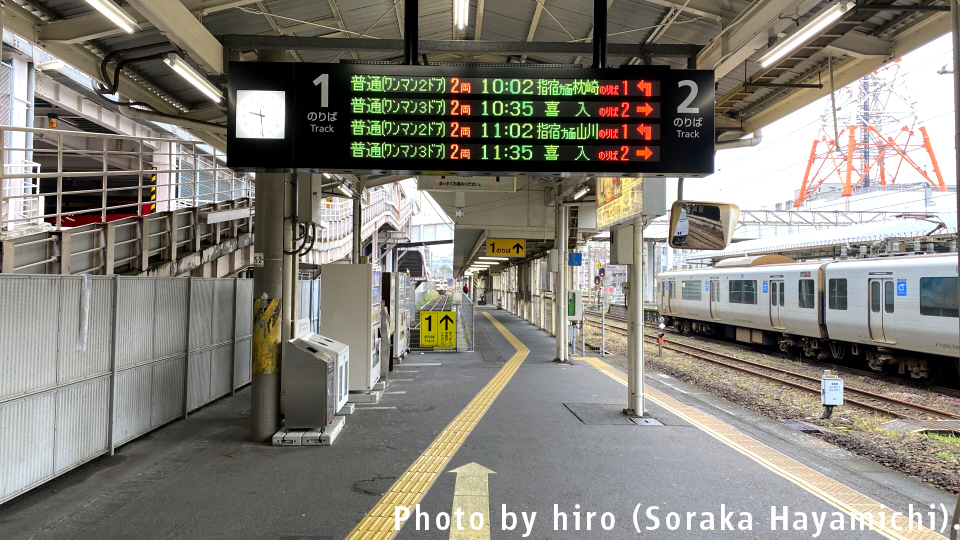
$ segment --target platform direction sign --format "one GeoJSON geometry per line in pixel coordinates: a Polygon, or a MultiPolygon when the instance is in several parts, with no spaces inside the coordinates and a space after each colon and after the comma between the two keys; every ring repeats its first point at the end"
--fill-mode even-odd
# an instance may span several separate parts
{"type": "Polygon", "coordinates": [[[420,343],[421,347],[456,348],[456,313],[453,311],[420,311],[420,343]]]}
{"type": "Polygon", "coordinates": [[[525,240],[521,239],[487,239],[487,256],[525,257],[525,240]]]}
{"type": "Polygon", "coordinates": [[[643,66],[595,69],[557,67],[421,66],[312,63],[231,62],[229,66],[227,166],[240,169],[289,168],[320,172],[493,176],[532,174],[544,176],[667,176],[704,177],[714,172],[715,110],[714,71],[643,66]]]}

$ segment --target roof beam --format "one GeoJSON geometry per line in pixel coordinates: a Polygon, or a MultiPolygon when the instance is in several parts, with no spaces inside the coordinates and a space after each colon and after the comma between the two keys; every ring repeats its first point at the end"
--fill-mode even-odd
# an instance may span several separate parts
{"type": "Polygon", "coordinates": [[[769,38],[775,36],[794,24],[794,19],[803,15],[819,3],[819,0],[767,0],[754,3],[726,28],[698,55],[697,66],[703,69],[715,69],[715,80],[719,80],[768,43],[769,38]]]}
{"type": "MultiPolygon", "coordinates": [[[[334,39],[350,40],[349,34],[345,32],[347,29],[342,17],[338,6],[335,0],[328,0],[328,4],[334,17],[337,21],[337,24],[344,33],[345,38],[331,38],[334,39]]],[[[342,51],[350,51],[354,60],[359,59],[356,51],[348,48],[343,48],[342,51]]]]}
{"type": "MultiPolygon", "coordinates": [[[[694,0],[686,4],[685,11],[697,16],[720,21],[726,18],[725,14],[717,9],[722,3],[714,0],[694,0]]],[[[685,3],[674,0],[643,0],[646,2],[673,9],[682,7],[685,3]]]]}
{"type": "MultiPolygon", "coordinates": [[[[545,0],[537,0],[536,7],[526,39],[527,42],[532,42],[544,7],[545,0]]],[[[521,55],[521,63],[526,62],[527,55],[521,55]]]]}
{"type": "MultiPolygon", "coordinates": [[[[315,38],[311,37],[230,35],[223,37],[226,46],[233,50],[267,49],[349,51],[403,51],[403,40],[389,39],[315,38]]],[[[446,41],[420,40],[418,48],[420,52],[460,54],[467,55],[485,54],[508,55],[538,54],[555,55],[592,55],[592,44],[579,42],[538,42],[446,41]]],[[[652,44],[608,43],[608,55],[619,57],[642,56],[646,54],[658,57],[689,57],[697,54],[704,47],[692,44],[652,44]]]]}
{"type": "MultiPolygon", "coordinates": [[[[918,19],[905,28],[891,40],[894,54],[889,57],[866,56],[861,58],[851,57],[842,62],[834,68],[835,87],[841,88],[886,64],[891,57],[904,55],[951,31],[950,13],[946,12],[934,12],[918,19]]],[[[749,132],[762,128],[820,98],[830,94],[829,87],[821,89],[797,89],[782,99],[746,118],[743,123],[744,132],[749,132]]]]}
{"type": "Polygon", "coordinates": [[[474,40],[478,42],[481,38],[482,27],[484,10],[485,8],[485,0],[478,0],[474,40]]]}
{"type": "MultiPolygon", "coordinates": [[[[258,1],[256,4],[261,13],[270,25],[276,35],[294,35],[289,29],[284,29],[280,27],[276,20],[262,1],[258,1]]],[[[290,51],[291,54],[296,62],[302,62],[303,60],[297,51],[290,51]]]]}
{"type": "Polygon", "coordinates": [[[130,4],[143,15],[171,40],[202,66],[210,74],[218,75],[222,73],[223,63],[223,49],[220,43],[179,0],[129,0],[130,4]]]}
{"type": "Polygon", "coordinates": [[[833,42],[833,43],[824,49],[838,55],[845,55],[860,58],[874,57],[887,58],[891,57],[894,52],[893,44],[885,40],[864,34],[855,31],[851,31],[833,42]]]}

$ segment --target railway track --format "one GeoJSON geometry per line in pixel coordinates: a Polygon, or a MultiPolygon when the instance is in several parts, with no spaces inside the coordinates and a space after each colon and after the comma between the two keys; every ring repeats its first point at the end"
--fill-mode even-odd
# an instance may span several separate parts
{"type": "MultiPolygon", "coordinates": [[[[960,398],[960,390],[945,387],[919,383],[908,379],[887,375],[877,372],[857,369],[849,366],[835,364],[809,358],[803,358],[782,353],[763,350],[763,353],[773,357],[777,357],[792,362],[801,362],[818,368],[831,369],[837,372],[857,376],[866,377],[895,384],[934,392],[951,397],[960,398]]],[[[626,337],[627,333],[626,327],[627,318],[607,314],[606,318],[608,330],[615,334],[626,337]],[[621,323],[622,327],[614,326],[621,323]]],[[[752,352],[757,352],[757,348],[749,345],[741,344],[702,335],[695,335],[697,340],[741,349],[752,352]]],[[[601,313],[585,310],[586,316],[594,317],[599,321],[601,313]]],[[[683,335],[679,332],[668,327],[665,332],[676,335],[683,335]]],[[[599,328],[600,324],[587,318],[587,324],[599,328]]],[[[644,323],[647,328],[657,329],[657,325],[650,323],[644,323]]]]}
{"type": "MultiPolygon", "coordinates": [[[[786,369],[736,357],[728,354],[681,343],[671,340],[665,340],[664,348],[715,364],[771,381],[809,393],[820,395],[820,379],[812,376],[786,369]]],[[[947,425],[937,424],[937,420],[953,420],[960,419],[960,414],[881,395],[870,391],[849,386],[845,388],[845,402],[897,418],[922,420],[959,434],[960,430],[947,425]]],[[[613,325],[608,325],[608,329],[618,335],[627,335],[627,329],[613,325]]],[[[645,335],[644,340],[655,345],[658,341],[652,336],[645,335]]],[[[625,322],[622,317],[607,317],[614,322],[625,322]]],[[[593,326],[599,326],[598,322],[587,319],[587,323],[593,326]]],[[[648,324],[646,326],[656,327],[656,325],[648,324]]]]}

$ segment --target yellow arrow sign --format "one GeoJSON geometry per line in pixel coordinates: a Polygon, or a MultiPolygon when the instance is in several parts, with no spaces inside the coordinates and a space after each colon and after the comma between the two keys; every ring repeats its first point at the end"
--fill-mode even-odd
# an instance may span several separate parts
{"type": "Polygon", "coordinates": [[[452,348],[456,348],[456,312],[452,311],[420,311],[420,346],[427,347],[452,348]]]}
{"type": "Polygon", "coordinates": [[[497,473],[475,463],[471,463],[449,471],[457,474],[453,503],[453,510],[450,527],[449,540],[490,540],[489,507],[489,496],[488,475],[497,473]]]}
{"type": "Polygon", "coordinates": [[[525,240],[519,239],[487,239],[487,256],[525,257],[525,240]]]}

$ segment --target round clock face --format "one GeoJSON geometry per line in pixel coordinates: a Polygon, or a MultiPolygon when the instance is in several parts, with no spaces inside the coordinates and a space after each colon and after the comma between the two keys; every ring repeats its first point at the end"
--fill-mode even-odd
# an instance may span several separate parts
{"type": "Polygon", "coordinates": [[[236,119],[236,138],[283,139],[285,129],[285,91],[237,90],[236,119]]]}

